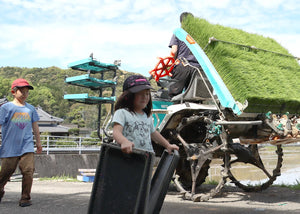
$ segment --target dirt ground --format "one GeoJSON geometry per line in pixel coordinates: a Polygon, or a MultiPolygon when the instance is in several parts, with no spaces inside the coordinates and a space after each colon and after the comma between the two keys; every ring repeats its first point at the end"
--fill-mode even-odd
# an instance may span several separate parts
{"type": "MultiPolygon", "coordinates": [[[[182,199],[182,197],[174,188],[170,187],[161,209],[161,214],[197,214],[240,213],[272,213],[272,214],[300,213],[300,190],[292,190],[288,188],[278,187],[272,186],[261,192],[246,192],[234,187],[224,187],[219,195],[206,202],[194,202],[182,199]]],[[[32,193],[32,198],[33,206],[22,208],[18,206],[18,202],[21,191],[21,182],[9,182],[5,189],[6,193],[0,204],[0,214],[5,213],[16,214],[23,213],[38,214],[42,213],[69,214],[77,214],[87,213],[93,183],[79,182],[53,181],[41,181],[35,180],[33,184],[32,193]]],[[[120,210],[120,214],[125,213],[120,210]]]]}
{"type": "MultiPolygon", "coordinates": [[[[164,205],[161,213],[169,213],[165,210],[168,206],[168,202],[172,203],[172,202],[176,203],[189,204],[189,206],[185,206],[187,211],[191,208],[192,206],[194,210],[198,210],[197,213],[278,213],[300,213],[300,189],[294,190],[284,187],[272,186],[267,189],[260,192],[246,192],[236,187],[229,186],[225,186],[219,194],[205,202],[194,202],[183,200],[181,196],[175,190],[171,188],[166,197],[164,205]]],[[[181,213],[179,209],[177,213],[181,213]]],[[[194,212],[187,212],[189,214],[194,212]]]]}

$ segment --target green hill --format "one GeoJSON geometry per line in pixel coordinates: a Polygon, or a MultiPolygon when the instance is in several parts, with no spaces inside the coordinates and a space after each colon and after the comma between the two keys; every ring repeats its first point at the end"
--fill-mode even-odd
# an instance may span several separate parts
{"type": "Polygon", "coordinates": [[[210,23],[203,19],[188,17],[182,25],[183,29],[187,31],[192,36],[205,52],[213,64],[229,90],[236,101],[243,103],[246,99],[249,104],[244,112],[253,112],[257,113],[271,111],[275,113],[283,113],[287,112],[294,113],[300,113],[300,66],[297,60],[288,53],[289,52],[273,39],[250,33],[241,30],[210,23]],[[212,41],[209,45],[207,41],[212,37],[223,41],[212,41]]]}
{"type": "MultiPolygon", "coordinates": [[[[78,121],[85,127],[96,129],[98,112],[97,105],[88,105],[64,100],[64,94],[88,93],[91,95],[98,96],[99,91],[92,91],[89,89],[70,85],[65,83],[64,80],[66,76],[75,76],[85,74],[82,72],[70,69],[63,69],[56,67],[36,68],[16,67],[10,67],[0,67],[0,98],[6,97],[10,102],[13,98],[11,92],[11,84],[14,79],[21,78],[27,79],[34,88],[30,93],[27,102],[35,106],[40,106],[45,111],[51,114],[51,115],[65,119],[65,123],[78,123],[78,121]]],[[[118,78],[118,82],[116,90],[116,95],[119,96],[122,91],[122,86],[124,81],[128,76],[134,74],[126,71],[118,70],[117,72],[118,78]]],[[[106,118],[107,112],[105,106],[102,107],[102,118],[106,118]]],[[[108,72],[104,74],[106,79],[112,79],[112,75],[108,72]]],[[[109,93],[108,88],[102,92],[105,93],[109,93]]]]}

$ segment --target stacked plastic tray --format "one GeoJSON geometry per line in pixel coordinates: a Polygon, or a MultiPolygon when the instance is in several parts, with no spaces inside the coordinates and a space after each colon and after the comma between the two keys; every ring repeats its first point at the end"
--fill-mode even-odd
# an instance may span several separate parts
{"type": "Polygon", "coordinates": [[[65,79],[65,83],[77,86],[82,87],[88,88],[92,90],[99,90],[99,96],[90,95],[89,93],[77,94],[68,94],[64,95],[64,99],[65,99],[82,103],[91,104],[114,103],[116,99],[115,94],[115,89],[117,82],[112,80],[107,80],[103,78],[105,72],[113,72],[113,79],[116,77],[116,72],[118,68],[116,65],[112,64],[102,63],[93,59],[92,57],[86,59],[74,62],[69,64],[68,67],[73,68],[71,69],[82,71],[87,73],[79,76],[68,77],[65,79]],[[102,96],[102,89],[108,87],[112,88],[111,96],[102,96]],[[91,75],[100,74],[101,78],[96,78],[91,75]]]}

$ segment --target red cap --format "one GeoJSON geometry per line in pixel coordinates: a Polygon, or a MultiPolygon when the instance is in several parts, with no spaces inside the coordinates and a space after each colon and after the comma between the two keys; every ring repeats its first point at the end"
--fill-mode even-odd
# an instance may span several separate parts
{"type": "Polygon", "coordinates": [[[12,89],[15,87],[27,87],[32,90],[33,89],[35,89],[24,79],[17,79],[15,80],[14,80],[11,86],[11,90],[12,89]]]}

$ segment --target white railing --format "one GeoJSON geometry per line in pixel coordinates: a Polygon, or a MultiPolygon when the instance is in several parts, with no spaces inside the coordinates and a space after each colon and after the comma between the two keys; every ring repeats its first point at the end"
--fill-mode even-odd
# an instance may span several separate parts
{"type": "MultiPolygon", "coordinates": [[[[41,141],[43,149],[43,153],[46,153],[47,155],[51,153],[77,153],[79,154],[91,152],[99,152],[101,147],[102,141],[102,139],[96,138],[77,136],[57,136],[45,135],[41,135],[41,141]]],[[[297,143],[286,144],[288,145],[282,145],[287,147],[292,146],[300,146],[300,142],[295,142],[297,143]]],[[[1,133],[0,135],[0,146],[1,144],[1,133]]]]}
{"type": "MultiPolygon", "coordinates": [[[[41,142],[43,149],[43,153],[46,153],[47,155],[51,153],[77,153],[82,154],[83,152],[87,153],[88,152],[99,152],[102,142],[99,138],[95,138],[78,136],[57,136],[45,135],[41,135],[40,138],[41,138],[41,142]]],[[[1,134],[0,136],[0,146],[1,144],[1,134]]],[[[36,146],[35,149],[36,151],[36,146]]]]}
{"type": "Polygon", "coordinates": [[[51,151],[51,153],[74,152],[81,154],[83,153],[81,152],[95,152],[100,151],[101,141],[99,138],[94,138],[78,136],[71,136],[73,137],[65,136],[48,136],[42,135],[41,137],[41,141],[43,149],[43,152],[47,152],[47,156],[51,151]]]}

